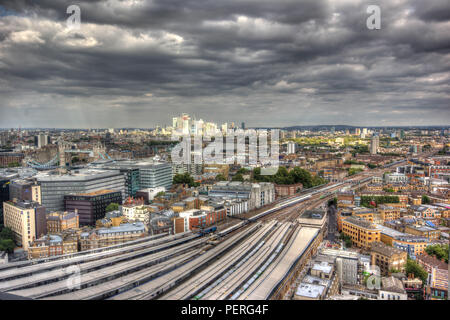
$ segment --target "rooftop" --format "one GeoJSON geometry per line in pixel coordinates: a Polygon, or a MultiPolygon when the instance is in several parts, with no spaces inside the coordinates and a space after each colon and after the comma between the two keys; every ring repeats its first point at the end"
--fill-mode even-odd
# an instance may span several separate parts
{"type": "Polygon", "coordinates": [[[391,228],[379,224],[375,225],[379,228],[381,233],[392,237],[396,237],[405,236],[406,234],[391,228]]]}
{"type": "Polygon", "coordinates": [[[47,215],[47,220],[68,220],[73,218],[77,216],[78,215],[76,212],[72,211],[70,212],[53,212],[47,215]]]}
{"type": "Polygon", "coordinates": [[[106,194],[114,192],[118,192],[114,190],[104,189],[103,190],[93,191],[95,192],[84,193],[80,193],[76,195],[85,196],[94,196],[106,194]]]}
{"type": "MultiPolygon", "coordinates": [[[[145,227],[143,223],[141,222],[134,222],[136,223],[131,223],[121,224],[120,226],[105,228],[101,228],[93,231],[101,235],[115,233],[133,232],[137,232],[141,231],[141,232],[145,231],[145,227]]],[[[84,232],[80,235],[84,237],[86,236],[90,236],[88,232],[84,232]]]]}
{"type": "Polygon", "coordinates": [[[48,182],[71,181],[85,181],[119,175],[120,173],[116,171],[110,170],[88,169],[79,169],[77,170],[73,170],[66,174],[60,174],[54,171],[39,172],[36,176],[37,180],[40,182],[48,182]]]}
{"type": "Polygon", "coordinates": [[[325,273],[328,274],[330,273],[332,269],[332,264],[331,266],[328,262],[322,261],[322,262],[314,264],[311,269],[316,271],[320,271],[325,273]]]}
{"type": "Polygon", "coordinates": [[[372,223],[361,218],[350,216],[344,220],[344,223],[350,223],[357,226],[368,229],[375,230],[379,230],[376,225],[372,224],[372,223]]]}
{"type": "Polygon", "coordinates": [[[314,209],[310,210],[306,210],[302,213],[300,217],[303,218],[320,219],[322,219],[325,214],[325,211],[321,209],[314,209]]]}
{"type": "Polygon", "coordinates": [[[392,276],[388,277],[383,277],[381,281],[382,283],[382,289],[387,291],[399,293],[405,293],[405,292],[402,281],[392,276]]]}
{"type": "Polygon", "coordinates": [[[302,283],[307,283],[316,285],[320,285],[326,287],[328,287],[330,283],[330,280],[326,279],[324,279],[309,275],[307,275],[303,278],[302,283]]]}
{"type": "Polygon", "coordinates": [[[28,209],[36,208],[41,206],[38,202],[28,201],[19,201],[15,202],[11,201],[5,201],[5,203],[9,203],[9,204],[19,208],[28,209]]]}
{"type": "Polygon", "coordinates": [[[325,286],[321,285],[312,284],[308,283],[304,283],[302,282],[299,286],[296,291],[296,295],[299,296],[311,298],[319,298],[323,294],[325,290],[325,286]]]}
{"type": "Polygon", "coordinates": [[[444,261],[440,260],[433,256],[427,255],[429,254],[424,253],[424,254],[419,255],[415,258],[418,260],[420,260],[424,262],[429,265],[431,265],[439,269],[446,270],[448,270],[448,264],[444,261]]]}
{"type": "Polygon", "coordinates": [[[390,257],[396,254],[401,254],[405,253],[405,252],[397,248],[392,247],[385,244],[381,242],[373,242],[371,246],[371,251],[382,254],[382,255],[390,257]]]}

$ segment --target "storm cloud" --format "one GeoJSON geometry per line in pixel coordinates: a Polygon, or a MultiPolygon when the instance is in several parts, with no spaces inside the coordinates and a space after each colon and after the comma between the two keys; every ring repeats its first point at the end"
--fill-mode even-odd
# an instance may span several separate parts
{"type": "Polygon", "coordinates": [[[110,0],[84,1],[16,0],[0,2],[0,127],[57,127],[80,128],[105,127],[151,127],[170,123],[173,116],[186,112],[208,121],[245,121],[248,126],[280,126],[322,124],[377,125],[448,125],[450,117],[450,7],[448,1],[390,0],[379,1],[339,0],[274,1],[260,0],[110,0]],[[367,7],[374,4],[381,8],[381,30],[370,30],[366,27],[367,7]],[[81,29],[68,30],[66,8],[75,3],[81,8],[81,29]]]}

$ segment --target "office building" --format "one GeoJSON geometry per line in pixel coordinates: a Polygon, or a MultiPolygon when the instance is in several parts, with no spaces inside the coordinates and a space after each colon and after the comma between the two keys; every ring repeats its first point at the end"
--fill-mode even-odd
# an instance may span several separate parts
{"type": "Polygon", "coordinates": [[[350,216],[342,221],[342,230],[344,234],[350,237],[354,245],[360,248],[366,249],[370,249],[371,244],[374,242],[380,241],[380,230],[372,223],[361,218],[350,216]]]}
{"type": "Polygon", "coordinates": [[[172,169],[170,163],[158,162],[140,162],[136,165],[138,165],[140,172],[140,185],[142,189],[148,188],[152,188],[163,187],[167,190],[171,189],[172,183],[172,169]]]}
{"type": "MultiPolygon", "coordinates": [[[[125,193],[125,181],[123,173],[113,170],[81,169],[63,175],[57,174],[41,173],[36,176],[36,180],[40,186],[42,205],[46,208],[47,212],[64,211],[64,196],[70,194],[90,193],[106,189],[120,192],[122,200],[125,193]]],[[[82,221],[80,214],[80,224],[82,221]]]]}
{"type": "Polygon", "coordinates": [[[106,189],[88,193],[68,194],[64,196],[65,211],[77,211],[79,218],[79,224],[82,226],[95,226],[96,221],[105,217],[106,209],[109,204],[113,203],[122,204],[122,197],[121,192],[106,189]]]}
{"type": "Polygon", "coordinates": [[[136,162],[128,160],[118,160],[116,161],[102,160],[90,164],[89,166],[96,169],[118,171],[124,175],[125,183],[124,196],[123,201],[127,198],[136,196],[136,192],[141,189],[140,176],[140,170],[135,166],[136,162]]]}
{"type": "Polygon", "coordinates": [[[25,251],[27,250],[31,242],[43,235],[47,234],[45,208],[34,202],[16,202],[8,201],[3,203],[4,225],[12,230],[15,238],[15,241],[18,246],[22,246],[25,251]]]}
{"type": "Polygon", "coordinates": [[[32,192],[31,188],[34,184],[32,181],[28,180],[18,179],[20,180],[14,180],[10,182],[9,187],[10,200],[25,201],[33,201],[32,196],[32,192]]]}

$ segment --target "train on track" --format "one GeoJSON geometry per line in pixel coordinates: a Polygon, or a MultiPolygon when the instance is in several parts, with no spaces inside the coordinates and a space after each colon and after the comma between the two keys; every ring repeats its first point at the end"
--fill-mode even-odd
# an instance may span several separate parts
{"type": "Polygon", "coordinates": [[[213,226],[209,227],[203,227],[195,229],[194,232],[195,233],[199,234],[201,236],[207,235],[208,234],[213,233],[217,231],[217,226],[213,226]]]}

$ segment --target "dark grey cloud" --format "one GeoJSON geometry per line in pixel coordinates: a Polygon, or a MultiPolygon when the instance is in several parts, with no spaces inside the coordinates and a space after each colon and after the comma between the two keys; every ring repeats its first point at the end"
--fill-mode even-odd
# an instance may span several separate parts
{"type": "Polygon", "coordinates": [[[256,126],[333,123],[363,125],[424,124],[449,124],[450,36],[449,2],[438,0],[430,4],[416,0],[381,1],[347,0],[268,1],[264,0],[156,0],[150,1],[128,0],[78,1],[82,20],[81,29],[69,31],[66,27],[66,9],[72,1],[28,0],[6,1],[0,4],[0,35],[0,127],[18,126],[123,127],[149,127],[170,122],[172,116],[180,112],[188,112],[206,120],[246,122],[256,126]],[[368,4],[378,4],[381,9],[381,30],[368,30],[366,26],[368,4]]]}

